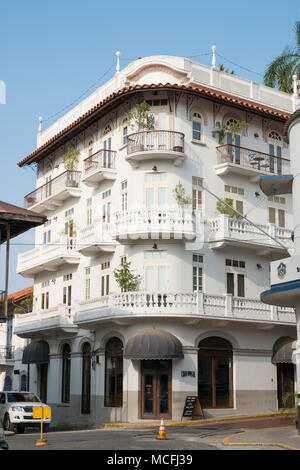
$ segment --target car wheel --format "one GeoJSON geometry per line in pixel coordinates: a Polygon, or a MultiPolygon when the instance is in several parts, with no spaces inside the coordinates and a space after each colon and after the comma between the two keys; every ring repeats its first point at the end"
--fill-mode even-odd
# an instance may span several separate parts
{"type": "Polygon", "coordinates": [[[19,426],[17,426],[17,433],[22,434],[25,432],[25,427],[21,425],[19,426]]]}
{"type": "Polygon", "coordinates": [[[4,422],[3,424],[4,430],[9,431],[14,431],[14,426],[11,422],[8,414],[6,414],[4,418],[4,422]]]}

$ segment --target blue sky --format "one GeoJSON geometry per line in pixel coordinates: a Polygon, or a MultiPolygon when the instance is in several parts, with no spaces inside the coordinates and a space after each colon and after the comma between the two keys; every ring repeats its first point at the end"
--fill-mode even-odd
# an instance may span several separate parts
{"type": "MultiPolygon", "coordinates": [[[[121,68],[125,67],[131,60],[151,55],[164,54],[188,57],[210,66],[210,54],[213,43],[217,46],[217,64],[221,63],[234,70],[237,75],[260,82],[265,69],[272,59],[281,52],[285,46],[295,44],[294,27],[295,21],[300,19],[300,0],[252,0],[248,3],[237,0],[215,0],[211,2],[200,0],[151,0],[133,0],[108,2],[101,0],[26,0],[3,0],[0,5],[0,80],[4,81],[7,89],[5,105],[0,104],[0,156],[2,167],[0,174],[1,200],[23,206],[23,196],[35,188],[35,175],[31,168],[21,169],[16,164],[35,148],[39,115],[48,118],[73,102],[103,75],[114,64],[116,51],[121,50],[121,68]]],[[[12,241],[9,291],[13,292],[31,285],[32,281],[15,274],[17,253],[31,249],[34,234],[30,231],[12,241]]],[[[3,267],[5,251],[2,245],[0,255],[0,290],[4,285],[3,267]]],[[[90,93],[114,74],[113,67],[108,74],[92,88],[90,93]]],[[[50,119],[44,125],[49,125],[54,121],[50,119]]]]}

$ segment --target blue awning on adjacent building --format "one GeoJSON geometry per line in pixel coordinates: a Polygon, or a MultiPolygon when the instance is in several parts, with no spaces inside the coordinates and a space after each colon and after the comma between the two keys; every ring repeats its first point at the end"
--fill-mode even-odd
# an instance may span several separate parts
{"type": "Polygon", "coordinates": [[[293,177],[292,173],[287,175],[266,175],[260,176],[259,184],[262,191],[268,196],[287,194],[292,194],[292,189],[293,177]]]}

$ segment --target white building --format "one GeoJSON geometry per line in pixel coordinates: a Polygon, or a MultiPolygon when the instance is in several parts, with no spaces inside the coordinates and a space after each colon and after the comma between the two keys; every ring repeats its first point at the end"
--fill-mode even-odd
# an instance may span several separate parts
{"type": "Polygon", "coordinates": [[[35,164],[37,168],[37,184],[25,198],[27,207],[48,217],[46,224],[36,229],[36,248],[19,255],[17,273],[34,279],[34,312],[16,318],[14,333],[23,338],[31,338],[31,345],[24,350],[23,362],[30,364],[30,390],[37,392],[52,408],[54,424],[88,426],[99,423],[161,418],[181,419],[186,395],[198,395],[206,416],[213,416],[277,411],[283,404],[284,393],[295,388],[291,357],[283,359],[279,347],[296,339],[294,309],[269,306],[260,302],[260,293],[269,286],[269,261],[282,258],[292,246],[292,209],[290,196],[267,198],[258,187],[259,175],[289,171],[289,150],[283,139],[283,126],[293,111],[293,96],[179,57],[153,56],[133,62],[46,130],[39,130],[37,149],[20,162],[19,166],[35,164]],[[131,263],[131,270],[142,279],[136,292],[121,292],[113,273],[125,260],[131,263]],[[150,105],[148,130],[132,129],[129,113],[144,100],[150,105]],[[179,181],[193,201],[192,207],[183,209],[176,204],[173,192],[179,181]],[[217,197],[227,201],[254,223],[218,212],[217,197]],[[77,171],[67,171],[62,160],[71,146],[80,151],[77,171]],[[243,131],[225,132],[223,144],[219,144],[217,130],[240,121],[246,122],[243,131]],[[205,223],[198,223],[201,215],[205,223]]]}

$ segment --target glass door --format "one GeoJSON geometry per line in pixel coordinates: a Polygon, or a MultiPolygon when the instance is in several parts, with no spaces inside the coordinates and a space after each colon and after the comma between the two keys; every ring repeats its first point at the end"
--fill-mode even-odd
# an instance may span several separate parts
{"type": "Polygon", "coordinates": [[[146,360],[141,362],[141,372],[142,384],[141,391],[142,413],[142,418],[149,418],[158,419],[162,417],[171,418],[172,383],[172,362],[169,360],[164,361],[146,360]]]}

